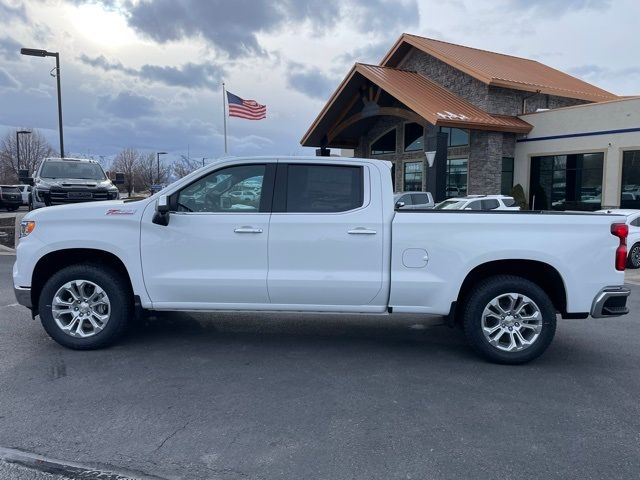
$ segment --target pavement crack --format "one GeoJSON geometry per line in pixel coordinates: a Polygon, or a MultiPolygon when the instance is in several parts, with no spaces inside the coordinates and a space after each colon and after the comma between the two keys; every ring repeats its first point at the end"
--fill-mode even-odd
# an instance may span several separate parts
{"type": "Polygon", "coordinates": [[[154,453],[158,451],[163,447],[165,443],[173,437],[179,432],[183,430],[187,427],[190,422],[188,420],[185,424],[177,428],[164,438],[158,446],[154,449],[154,453]]]}

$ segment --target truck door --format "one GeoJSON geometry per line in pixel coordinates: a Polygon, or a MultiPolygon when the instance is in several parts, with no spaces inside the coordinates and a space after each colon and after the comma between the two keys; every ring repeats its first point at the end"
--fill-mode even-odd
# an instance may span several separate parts
{"type": "Polygon", "coordinates": [[[380,192],[382,187],[376,183],[376,190],[371,188],[372,176],[367,165],[358,166],[341,164],[282,163],[278,164],[272,216],[270,224],[268,289],[271,303],[286,305],[316,305],[323,307],[370,305],[381,290],[383,278],[383,218],[380,192]]]}
{"type": "Polygon", "coordinates": [[[148,208],[143,218],[141,228],[141,257],[146,288],[155,308],[220,308],[220,304],[232,305],[268,304],[267,285],[267,243],[275,166],[275,162],[226,166],[204,175],[171,196],[172,210],[168,226],[152,224],[153,208],[148,208]]]}

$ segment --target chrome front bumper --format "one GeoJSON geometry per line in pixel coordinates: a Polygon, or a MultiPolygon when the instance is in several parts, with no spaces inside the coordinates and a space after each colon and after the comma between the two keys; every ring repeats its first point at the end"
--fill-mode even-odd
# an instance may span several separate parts
{"type": "Polygon", "coordinates": [[[628,307],[626,306],[627,298],[630,294],[630,288],[619,286],[614,287],[606,287],[600,291],[593,301],[591,312],[591,316],[594,318],[600,318],[620,316],[629,313],[628,307]]]}
{"type": "Polygon", "coordinates": [[[16,299],[19,304],[24,306],[32,310],[31,290],[30,288],[20,287],[14,287],[14,291],[16,299]]]}

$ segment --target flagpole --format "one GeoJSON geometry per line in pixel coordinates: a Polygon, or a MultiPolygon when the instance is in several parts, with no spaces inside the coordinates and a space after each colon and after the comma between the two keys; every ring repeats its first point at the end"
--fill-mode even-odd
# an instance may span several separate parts
{"type": "Polygon", "coordinates": [[[223,114],[224,136],[224,150],[225,156],[227,153],[227,132],[226,111],[226,91],[225,84],[223,81],[222,86],[223,102],[222,107],[223,105],[223,114]]]}

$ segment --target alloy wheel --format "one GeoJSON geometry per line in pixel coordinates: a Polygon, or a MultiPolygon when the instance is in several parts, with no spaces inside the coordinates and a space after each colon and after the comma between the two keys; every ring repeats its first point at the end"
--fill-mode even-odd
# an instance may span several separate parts
{"type": "Polygon", "coordinates": [[[103,330],[109,320],[111,312],[111,305],[108,295],[100,286],[93,282],[79,279],[68,282],[61,286],[55,294],[52,303],[52,316],[57,326],[67,335],[84,338],[93,336],[103,330]]]}
{"type": "Polygon", "coordinates": [[[525,295],[517,293],[506,293],[493,298],[486,306],[482,315],[482,331],[488,343],[500,350],[508,352],[521,351],[530,347],[534,344],[539,337],[542,329],[542,313],[534,301],[525,295]]]}

